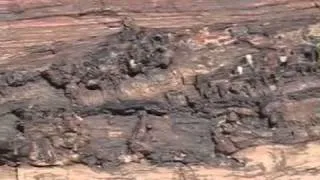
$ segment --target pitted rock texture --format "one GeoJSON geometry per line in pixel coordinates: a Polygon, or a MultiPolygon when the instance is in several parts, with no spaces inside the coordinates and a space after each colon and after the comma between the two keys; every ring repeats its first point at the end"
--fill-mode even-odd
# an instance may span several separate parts
{"type": "Polygon", "coordinates": [[[2,72],[0,77],[2,97],[0,119],[3,124],[1,130],[1,163],[13,166],[28,164],[35,166],[56,166],[77,163],[108,169],[132,162],[162,165],[178,164],[215,165],[233,167],[240,167],[244,164],[232,155],[238,151],[254,146],[269,144],[292,144],[303,143],[319,139],[319,70],[319,54],[316,44],[291,43],[283,49],[277,46],[285,40],[277,39],[270,35],[245,32],[239,35],[234,28],[230,35],[235,43],[225,47],[236,48],[250,48],[254,53],[235,56],[235,60],[227,63],[208,73],[197,74],[187,77],[175,74],[181,84],[171,85],[155,88],[157,95],[146,98],[125,98],[126,84],[137,84],[136,89],[143,89],[143,82],[152,88],[149,80],[155,84],[168,81],[168,74],[187,67],[186,62],[193,62],[184,58],[199,57],[209,62],[213,56],[200,56],[201,52],[209,51],[210,45],[199,47],[190,46],[190,35],[162,30],[151,30],[137,27],[125,26],[121,32],[110,36],[94,51],[89,53],[78,61],[59,61],[42,70],[33,71],[19,70],[2,72]],[[251,40],[258,37],[274,42],[266,47],[258,46],[261,41],[251,40]]]}

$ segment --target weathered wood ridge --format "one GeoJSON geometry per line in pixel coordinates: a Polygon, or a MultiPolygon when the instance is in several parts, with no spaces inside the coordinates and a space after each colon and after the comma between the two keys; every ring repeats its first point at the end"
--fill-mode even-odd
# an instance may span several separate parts
{"type": "Polygon", "coordinates": [[[0,169],[0,179],[34,180],[39,179],[98,179],[297,179],[319,178],[320,152],[320,90],[319,74],[320,48],[320,0],[240,0],[236,1],[220,0],[133,0],[0,0],[0,161],[3,165],[0,169]]]}

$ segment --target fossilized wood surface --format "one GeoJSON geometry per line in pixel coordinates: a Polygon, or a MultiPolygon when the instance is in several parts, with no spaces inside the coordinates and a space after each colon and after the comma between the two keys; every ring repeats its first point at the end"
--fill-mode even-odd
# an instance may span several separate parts
{"type": "Polygon", "coordinates": [[[82,174],[84,179],[171,179],[281,179],[296,178],[305,179],[319,176],[318,165],[320,128],[319,121],[319,51],[316,47],[320,37],[319,18],[319,2],[312,0],[247,0],[234,2],[213,0],[197,1],[188,0],[174,1],[86,0],[23,0],[9,1],[0,1],[0,120],[2,124],[1,135],[1,163],[20,167],[14,168],[2,168],[4,179],[78,179],[82,174]],[[79,163],[106,170],[108,172],[95,172],[79,163]],[[39,169],[26,164],[37,166],[66,166],[39,169]],[[109,173],[113,167],[118,174],[109,173]],[[252,62],[248,60],[247,54],[252,56],[252,62]]]}
{"type": "Polygon", "coordinates": [[[122,19],[128,17],[134,20],[137,25],[152,28],[170,28],[193,27],[197,25],[209,25],[216,29],[222,29],[233,24],[242,24],[255,22],[268,24],[265,28],[275,31],[295,28],[307,25],[318,20],[318,9],[317,5],[318,1],[310,0],[301,1],[295,0],[248,0],[236,2],[224,1],[212,1],[208,0],[202,1],[195,1],[187,0],[172,2],[164,0],[148,1],[150,0],[140,1],[120,0],[122,1],[98,0],[89,1],[83,0],[63,0],[59,1],[25,0],[20,0],[10,1],[2,0],[0,6],[0,22],[1,27],[0,40],[1,44],[0,53],[2,54],[0,63],[3,68],[13,68],[33,66],[39,67],[39,64],[46,64],[51,60],[67,55],[71,59],[75,59],[88,51],[95,48],[98,40],[92,37],[101,37],[120,30],[122,19]],[[83,50],[78,54],[72,53],[79,48],[83,50]]]}
{"type": "Polygon", "coordinates": [[[235,156],[241,159],[246,159],[249,163],[243,168],[234,170],[218,168],[194,166],[188,167],[180,165],[171,168],[150,166],[146,165],[133,164],[122,168],[118,171],[110,173],[94,170],[84,166],[78,165],[61,168],[60,167],[42,168],[41,169],[33,167],[20,167],[16,169],[7,167],[1,167],[1,178],[5,180],[25,180],[52,179],[67,180],[72,179],[85,180],[90,179],[94,180],[99,179],[144,179],[157,180],[163,179],[178,180],[182,179],[213,180],[217,179],[226,180],[234,180],[259,179],[264,180],[273,179],[277,180],[296,179],[302,179],[304,180],[318,178],[319,154],[319,142],[313,142],[302,145],[291,146],[271,145],[265,145],[253,148],[249,148],[245,150],[238,152],[235,156]]]}

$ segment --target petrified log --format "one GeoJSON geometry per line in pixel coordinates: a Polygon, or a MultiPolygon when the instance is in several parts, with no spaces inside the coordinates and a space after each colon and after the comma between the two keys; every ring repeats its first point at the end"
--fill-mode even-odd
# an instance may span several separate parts
{"type": "MultiPolygon", "coordinates": [[[[223,170],[221,177],[250,178],[287,178],[290,171],[304,178],[311,173],[308,169],[313,168],[312,175],[318,175],[317,165],[299,168],[298,163],[279,170],[277,163],[268,167],[260,166],[259,172],[252,172],[251,165],[260,160],[255,154],[270,148],[275,157],[281,156],[279,163],[288,162],[290,158],[298,157],[291,149],[309,153],[317,157],[310,147],[319,148],[316,142],[320,136],[319,112],[320,96],[319,69],[320,47],[319,2],[312,0],[299,1],[295,0],[250,0],[233,2],[227,1],[136,1],[54,1],[27,0],[23,1],[3,1],[0,5],[1,40],[0,73],[0,138],[0,159],[2,164],[12,166],[32,174],[25,166],[64,166],[74,164],[82,164],[107,171],[120,171],[136,163],[152,175],[158,171],[172,173],[168,169],[179,166],[198,169],[191,179],[204,177],[194,175],[205,171],[203,166],[212,170],[212,176],[223,170]],[[159,169],[154,170],[147,168],[155,166],[159,169]],[[228,168],[238,172],[233,174],[228,168]]],[[[135,177],[140,178],[139,168],[126,170],[135,177]]],[[[306,156],[309,163],[316,159],[306,156]]],[[[117,178],[104,173],[105,178],[117,178]]],[[[23,179],[25,174],[17,177],[23,179]]],[[[182,180],[188,178],[181,175],[182,180]]],[[[124,175],[119,178],[129,178],[124,175]]]]}

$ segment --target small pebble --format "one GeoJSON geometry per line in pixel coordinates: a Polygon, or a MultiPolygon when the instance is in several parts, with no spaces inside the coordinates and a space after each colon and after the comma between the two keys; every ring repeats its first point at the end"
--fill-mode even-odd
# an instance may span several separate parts
{"type": "Polygon", "coordinates": [[[80,159],[80,155],[78,154],[72,154],[70,157],[71,160],[75,162],[79,162],[80,159]]]}
{"type": "Polygon", "coordinates": [[[130,68],[136,68],[137,64],[136,64],[134,59],[131,59],[129,62],[130,68]]]}
{"type": "Polygon", "coordinates": [[[276,91],[277,89],[278,88],[274,85],[270,85],[269,87],[271,91],[276,91]]]}
{"type": "Polygon", "coordinates": [[[126,163],[135,162],[139,162],[141,157],[138,156],[140,155],[135,154],[133,155],[120,155],[118,158],[121,162],[126,163]]]}
{"type": "Polygon", "coordinates": [[[243,67],[242,66],[238,66],[237,68],[237,72],[241,75],[243,74],[243,67]]]}
{"type": "Polygon", "coordinates": [[[286,63],[288,59],[288,57],[286,56],[280,56],[279,59],[281,63],[286,63]]]}
{"type": "Polygon", "coordinates": [[[122,155],[117,158],[124,163],[128,163],[132,162],[132,157],[129,155],[122,155]]]}
{"type": "Polygon", "coordinates": [[[86,84],[86,86],[89,90],[90,89],[94,90],[99,88],[100,87],[99,84],[100,81],[97,79],[93,79],[89,80],[86,84]]]}
{"type": "Polygon", "coordinates": [[[245,57],[247,62],[250,66],[253,66],[253,58],[251,54],[247,54],[245,57]]]}
{"type": "Polygon", "coordinates": [[[75,114],[74,113],[74,117],[79,121],[84,121],[82,120],[84,119],[79,116],[75,114]]]}

